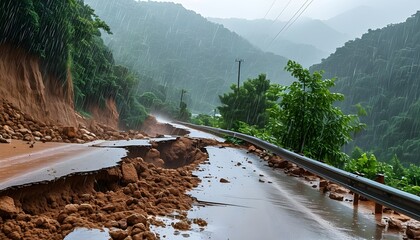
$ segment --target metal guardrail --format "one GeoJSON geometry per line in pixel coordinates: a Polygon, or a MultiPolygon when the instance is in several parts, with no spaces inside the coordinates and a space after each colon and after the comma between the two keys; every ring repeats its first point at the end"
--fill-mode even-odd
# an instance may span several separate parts
{"type": "Polygon", "coordinates": [[[376,182],[371,180],[342,170],[287,150],[252,136],[231,131],[205,126],[200,126],[182,122],[178,122],[180,124],[203,131],[209,132],[218,135],[228,135],[246,141],[275,154],[289,161],[294,163],[307,170],[321,177],[343,186],[358,194],[365,196],[365,197],[419,221],[420,221],[420,197],[402,191],[376,182]]]}

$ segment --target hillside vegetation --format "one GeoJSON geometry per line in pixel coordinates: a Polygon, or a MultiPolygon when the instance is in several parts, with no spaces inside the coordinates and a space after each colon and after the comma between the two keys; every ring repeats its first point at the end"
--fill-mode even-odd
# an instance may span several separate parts
{"type": "Polygon", "coordinates": [[[150,76],[169,89],[177,89],[177,95],[171,98],[179,100],[181,89],[185,89],[190,100],[189,105],[195,109],[208,112],[213,110],[218,103],[218,96],[229,89],[230,84],[237,82],[237,71],[238,65],[234,60],[238,58],[244,59],[241,76],[242,81],[263,72],[275,82],[284,81],[289,78],[282,69],[286,62],[285,58],[269,53],[265,53],[255,47],[238,35],[218,24],[213,23],[192,11],[187,10],[178,4],[147,1],[121,0],[103,2],[98,0],[85,1],[94,8],[99,16],[109,24],[113,31],[113,35],[104,37],[106,42],[113,51],[117,62],[128,66],[143,75],[150,76]]]}
{"type": "Polygon", "coordinates": [[[8,0],[0,2],[0,44],[13,46],[15,48],[23,49],[29,53],[36,56],[41,60],[42,72],[44,76],[53,75],[61,83],[54,83],[58,86],[68,85],[72,94],[74,91],[74,103],[77,110],[88,115],[92,109],[117,108],[110,111],[118,111],[120,128],[137,128],[147,116],[147,110],[160,110],[175,116],[177,108],[165,102],[166,92],[160,90],[160,86],[147,77],[143,77],[123,66],[115,64],[113,54],[109,48],[105,45],[101,37],[101,29],[106,35],[112,34],[109,26],[96,15],[91,7],[85,4],[83,0],[77,0],[55,1],[51,0],[41,1],[17,1],[8,0]],[[147,81],[147,86],[138,92],[137,87],[147,81]]]}
{"type": "Polygon", "coordinates": [[[344,94],[347,99],[340,105],[347,113],[355,110],[354,106],[360,104],[366,111],[366,116],[361,119],[368,125],[366,130],[355,136],[355,141],[347,148],[349,152],[354,146],[359,146],[366,150],[372,150],[381,161],[390,161],[395,154],[404,163],[410,163],[420,164],[420,84],[420,12],[418,12],[402,23],[389,25],[383,29],[371,30],[359,39],[348,42],[320,64],[312,66],[311,70],[325,70],[325,76],[329,78],[334,77],[338,78],[335,90],[344,94]]]}

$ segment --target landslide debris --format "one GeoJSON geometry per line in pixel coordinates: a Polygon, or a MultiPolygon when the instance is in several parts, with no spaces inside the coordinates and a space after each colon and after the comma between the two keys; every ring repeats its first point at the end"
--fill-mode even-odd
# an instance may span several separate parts
{"type": "MultiPolygon", "coordinates": [[[[166,216],[178,211],[181,216],[186,216],[185,212],[191,208],[194,199],[185,192],[199,185],[200,179],[191,174],[199,165],[208,159],[207,153],[203,150],[204,145],[200,140],[181,137],[171,143],[156,143],[148,150],[157,154],[158,149],[167,151],[171,154],[150,155],[159,157],[163,161],[163,165],[156,164],[148,158],[150,154],[135,157],[131,156],[124,159],[119,166],[114,167],[87,174],[78,174],[61,178],[53,182],[17,188],[8,189],[0,193],[0,239],[62,239],[74,229],[78,227],[97,228],[109,228],[112,239],[156,239],[160,237],[150,231],[150,224],[164,224],[154,218],[158,216],[166,216]]],[[[185,218],[173,227],[187,230],[192,221],[185,218]]],[[[195,220],[201,226],[207,225],[203,219],[195,220]]]]}
{"type": "MultiPolygon", "coordinates": [[[[49,125],[43,122],[38,121],[34,119],[29,115],[21,111],[6,100],[0,100],[0,143],[8,143],[13,139],[31,142],[55,142],[78,143],[83,143],[99,139],[106,140],[117,140],[140,139],[145,137],[146,133],[132,130],[123,132],[101,124],[91,121],[88,126],[81,124],[77,127],[72,126],[54,125],[49,125]]],[[[185,130],[167,127],[159,132],[163,134],[168,134],[172,133],[182,135],[189,133],[185,130]]],[[[159,129],[160,125],[158,125],[153,127],[148,123],[149,128],[155,128],[159,129]]]]}

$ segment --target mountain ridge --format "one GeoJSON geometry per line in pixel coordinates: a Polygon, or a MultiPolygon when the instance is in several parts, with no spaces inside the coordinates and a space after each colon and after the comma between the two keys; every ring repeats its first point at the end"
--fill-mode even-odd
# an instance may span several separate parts
{"type": "Polygon", "coordinates": [[[347,112],[355,111],[354,105],[361,104],[369,114],[361,119],[368,125],[367,130],[356,135],[352,144],[346,151],[350,151],[352,147],[357,146],[373,151],[381,160],[388,161],[395,155],[403,162],[420,164],[418,157],[420,153],[420,102],[419,98],[420,86],[420,31],[420,10],[404,22],[397,24],[390,24],[382,29],[370,30],[361,37],[348,42],[320,63],[311,67],[311,71],[320,70],[325,70],[324,77],[329,78],[338,77],[335,90],[344,94],[347,98],[340,106],[347,112]]]}
{"type": "MultiPolygon", "coordinates": [[[[219,24],[212,23],[195,12],[185,9],[181,4],[153,2],[135,2],[131,0],[119,0],[104,4],[102,1],[91,0],[85,1],[94,8],[97,14],[109,24],[114,34],[103,38],[113,51],[116,61],[128,66],[144,75],[154,78],[163,85],[172,88],[185,88],[191,100],[189,104],[196,110],[205,106],[205,111],[211,111],[219,103],[218,96],[229,89],[229,86],[237,81],[237,64],[234,59],[240,58],[244,60],[241,71],[241,81],[257,76],[261,73],[266,73],[272,81],[285,83],[291,79],[283,70],[287,59],[272,53],[266,53],[260,50],[243,38],[219,24]]],[[[172,98],[178,99],[179,95],[172,98]]]]}

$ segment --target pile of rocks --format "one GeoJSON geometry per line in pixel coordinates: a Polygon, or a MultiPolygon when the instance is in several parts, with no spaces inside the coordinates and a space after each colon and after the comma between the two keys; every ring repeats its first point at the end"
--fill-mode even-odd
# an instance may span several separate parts
{"type": "Polygon", "coordinates": [[[12,139],[28,141],[56,142],[79,143],[83,143],[99,139],[110,140],[118,140],[139,139],[144,138],[145,134],[138,131],[134,131],[122,132],[114,129],[107,126],[95,123],[88,127],[80,123],[78,127],[70,126],[64,126],[50,125],[34,120],[31,116],[24,113],[6,101],[3,101],[0,105],[0,143],[8,143],[12,139]]]}

